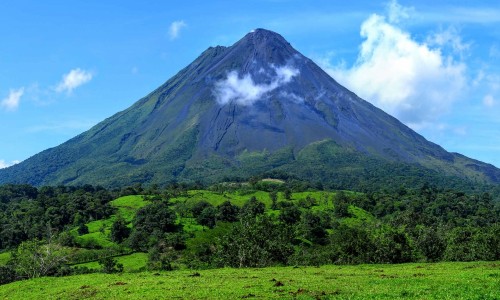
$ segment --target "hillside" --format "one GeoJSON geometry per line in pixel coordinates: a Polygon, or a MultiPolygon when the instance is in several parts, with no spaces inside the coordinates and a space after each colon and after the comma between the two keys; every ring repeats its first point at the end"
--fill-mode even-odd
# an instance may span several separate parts
{"type": "Polygon", "coordinates": [[[0,183],[28,183],[34,185],[75,185],[90,184],[119,187],[136,183],[164,184],[172,181],[214,183],[228,178],[239,179],[261,174],[284,174],[315,181],[337,188],[361,189],[376,181],[378,189],[397,178],[397,185],[414,186],[426,181],[439,183],[444,186],[488,184],[500,182],[500,170],[490,165],[449,152],[427,140],[391,116],[360,98],[339,84],[310,60],[297,51],[279,34],[261,28],[251,32],[230,47],[210,47],[193,62],[161,86],[125,110],[103,121],[87,131],[61,145],[44,151],[15,166],[0,170],[0,183]]]}

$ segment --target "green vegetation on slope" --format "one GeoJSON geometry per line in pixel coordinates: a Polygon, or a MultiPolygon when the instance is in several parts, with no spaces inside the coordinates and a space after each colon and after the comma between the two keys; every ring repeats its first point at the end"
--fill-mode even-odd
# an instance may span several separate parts
{"type": "Polygon", "coordinates": [[[89,186],[78,188],[35,188],[27,186],[0,186],[0,195],[7,199],[1,206],[0,217],[2,243],[13,250],[12,260],[0,270],[5,275],[0,283],[43,276],[64,276],[94,272],[114,273],[147,270],[163,271],[233,267],[241,268],[279,266],[318,266],[332,264],[389,263],[496,260],[500,259],[500,207],[489,194],[471,194],[450,190],[440,190],[428,185],[415,189],[401,189],[397,192],[383,191],[367,194],[356,192],[315,190],[308,183],[294,181],[262,180],[253,177],[248,183],[222,183],[206,189],[175,184],[162,188],[153,185],[146,188],[138,185],[111,192],[89,186]],[[51,235],[46,238],[47,228],[52,229],[51,235]],[[58,210],[56,205],[62,205],[63,210],[58,210]],[[12,236],[13,228],[18,234],[12,236]]]}

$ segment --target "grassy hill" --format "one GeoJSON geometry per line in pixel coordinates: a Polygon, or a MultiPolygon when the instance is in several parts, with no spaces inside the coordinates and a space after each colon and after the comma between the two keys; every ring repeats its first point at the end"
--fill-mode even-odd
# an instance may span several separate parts
{"type": "Polygon", "coordinates": [[[471,262],[466,263],[405,264],[393,265],[326,266],[318,267],[276,267],[256,269],[233,269],[229,268],[199,271],[145,272],[141,273],[99,274],[82,275],[58,278],[39,278],[0,286],[0,299],[172,299],[492,299],[499,299],[500,273],[500,264],[496,262],[471,262]]]}

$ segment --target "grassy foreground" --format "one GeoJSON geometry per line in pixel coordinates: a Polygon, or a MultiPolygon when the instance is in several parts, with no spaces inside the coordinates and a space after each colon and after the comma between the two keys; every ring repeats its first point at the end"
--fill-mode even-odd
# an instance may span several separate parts
{"type": "Polygon", "coordinates": [[[56,278],[41,278],[0,286],[0,299],[197,299],[321,299],[500,299],[500,262],[472,262],[470,263],[450,263],[382,265],[336,266],[308,267],[280,267],[256,269],[221,269],[194,271],[187,270],[168,272],[154,272],[111,274],[95,274],[56,278]]]}

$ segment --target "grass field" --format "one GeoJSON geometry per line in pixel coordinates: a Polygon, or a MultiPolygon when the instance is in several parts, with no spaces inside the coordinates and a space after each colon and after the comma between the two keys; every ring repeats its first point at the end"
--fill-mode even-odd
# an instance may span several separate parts
{"type": "Polygon", "coordinates": [[[196,271],[187,270],[155,273],[150,272],[113,274],[94,274],[55,278],[41,278],[13,283],[0,286],[0,299],[183,299],[500,299],[500,262],[471,262],[460,263],[339,266],[328,266],[303,268],[285,267],[254,269],[220,269],[196,271]]]}
{"type": "MultiPolygon", "coordinates": [[[[117,262],[123,264],[124,268],[124,272],[135,272],[145,268],[147,263],[147,253],[134,253],[132,254],[120,256],[115,258],[117,262]]],[[[90,269],[98,270],[102,268],[97,261],[92,262],[82,263],[74,266],[81,267],[86,267],[90,269]]]]}
{"type": "Polygon", "coordinates": [[[117,208],[117,214],[111,215],[108,219],[92,221],[86,224],[89,230],[88,234],[77,236],[76,229],[75,227],[72,231],[76,236],[77,241],[82,244],[88,244],[90,243],[105,248],[116,246],[114,242],[111,241],[109,237],[112,224],[117,219],[117,215],[121,215],[125,220],[127,222],[131,222],[137,210],[149,203],[150,202],[145,201],[142,195],[132,195],[118,198],[110,202],[111,206],[117,208]]]}

